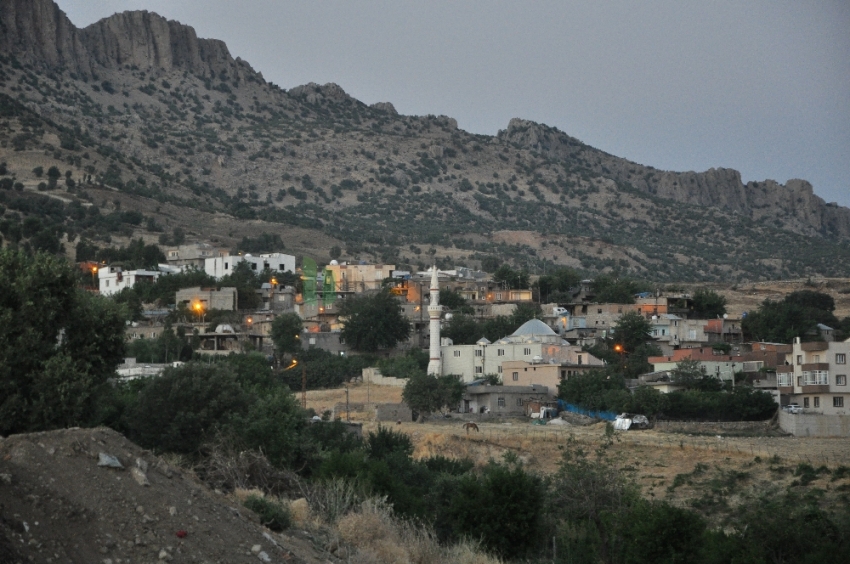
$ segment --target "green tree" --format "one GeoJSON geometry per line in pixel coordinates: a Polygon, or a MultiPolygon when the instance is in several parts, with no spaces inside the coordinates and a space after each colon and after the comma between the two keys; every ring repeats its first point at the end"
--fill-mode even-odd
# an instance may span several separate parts
{"type": "Polygon", "coordinates": [[[271,327],[271,337],[277,351],[282,354],[288,354],[293,355],[301,350],[301,335],[303,327],[303,322],[300,316],[294,313],[288,313],[277,316],[274,320],[271,327]]]}
{"type": "Polygon", "coordinates": [[[616,342],[624,347],[626,354],[634,353],[639,347],[651,339],[651,324],[644,316],[637,312],[632,311],[623,314],[617,322],[615,328],[614,338],[616,342]]]}
{"type": "Polygon", "coordinates": [[[401,306],[387,288],[373,295],[349,298],[340,303],[340,317],[344,319],[344,326],[342,330],[342,336],[347,344],[356,350],[363,352],[376,352],[381,349],[388,349],[394,347],[397,343],[407,339],[410,333],[410,325],[407,319],[403,316],[401,306]]]}
{"type": "Polygon", "coordinates": [[[718,391],[723,387],[720,379],[709,375],[702,364],[696,360],[685,359],[677,363],[676,367],[671,372],[671,378],[674,383],[681,385],[689,389],[694,389],[704,391],[718,391]]]}
{"type": "Polygon", "coordinates": [[[834,314],[834,301],[829,295],[805,290],[790,294],[781,301],[764,300],[756,312],[751,312],[742,322],[742,328],[745,338],[773,342],[791,343],[795,337],[800,337],[804,340],[821,339],[816,324],[821,323],[834,328],[840,324],[834,314]]]}
{"type": "Polygon", "coordinates": [[[711,319],[723,316],[726,312],[726,298],[712,290],[703,288],[696,291],[693,296],[693,304],[691,308],[691,312],[695,319],[711,319]]]}
{"type": "Polygon", "coordinates": [[[635,304],[635,294],[651,289],[646,283],[640,282],[627,278],[622,278],[607,274],[601,274],[594,279],[591,285],[594,295],[594,301],[601,303],[635,304]]]}
{"type": "Polygon", "coordinates": [[[97,423],[98,401],[112,393],[107,381],[123,357],[124,348],[123,335],[125,315],[119,306],[110,300],[84,292],[76,287],[76,274],[65,261],[40,253],[29,256],[20,251],[5,249],[0,251],[0,434],[5,434],[97,423]]]}
{"type": "Polygon", "coordinates": [[[577,272],[569,268],[562,267],[557,269],[552,273],[540,277],[536,283],[539,294],[539,298],[542,303],[571,301],[572,297],[568,292],[580,283],[581,277],[577,272]]]}
{"type": "Polygon", "coordinates": [[[525,289],[529,287],[529,274],[524,270],[515,270],[506,264],[502,264],[492,275],[492,281],[498,284],[503,284],[509,288],[514,289],[525,289]]]}
{"type": "Polygon", "coordinates": [[[453,290],[441,289],[439,293],[439,303],[448,310],[454,312],[458,312],[470,315],[474,314],[474,309],[469,305],[466,299],[462,297],[459,293],[453,290]]]}
{"type": "Polygon", "coordinates": [[[404,388],[402,394],[403,400],[411,409],[420,413],[420,417],[427,414],[457,407],[463,395],[464,385],[457,376],[451,375],[436,377],[423,372],[411,376],[404,388]]]}
{"type": "Polygon", "coordinates": [[[483,331],[479,324],[471,315],[462,314],[453,314],[451,318],[446,324],[442,331],[442,336],[451,339],[454,345],[473,344],[483,336],[483,331]]]}

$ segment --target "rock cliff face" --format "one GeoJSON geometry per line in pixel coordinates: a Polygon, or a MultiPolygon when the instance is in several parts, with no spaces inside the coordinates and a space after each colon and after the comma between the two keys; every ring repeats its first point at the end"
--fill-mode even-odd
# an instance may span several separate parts
{"type": "Polygon", "coordinates": [[[228,80],[256,79],[260,77],[246,62],[232,58],[223,41],[198,38],[193,28],[146,11],[122,12],[101,20],[83,29],[76,28],[52,0],[1,0],[0,5],[0,48],[22,60],[39,65],[67,69],[88,78],[101,69],[116,69],[125,65],[143,69],[154,68],[167,71],[180,68],[198,76],[221,77],[223,72],[228,80]]]}
{"type": "Polygon", "coordinates": [[[507,129],[498,133],[499,138],[525,148],[568,162],[614,180],[621,186],[631,187],[642,192],[683,203],[721,208],[755,219],[775,217],[778,225],[809,235],[843,238],[850,238],[850,209],[827,203],[814,194],[812,185],[805,180],[791,179],[784,185],[772,180],[743,184],[739,171],[722,168],[713,168],[703,172],[682,172],[662,171],[614,156],[589,146],[555,128],[529,121],[514,118],[510,121],[507,129]]]}

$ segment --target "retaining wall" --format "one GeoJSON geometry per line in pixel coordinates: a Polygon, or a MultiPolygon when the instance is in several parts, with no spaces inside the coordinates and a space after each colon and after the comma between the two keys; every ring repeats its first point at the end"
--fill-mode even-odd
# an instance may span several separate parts
{"type": "Polygon", "coordinates": [[[850,416],[842,415],[804,414],[806,413],[792,414],[781,410],[779,414],[779,425],[782,430],[795,436],[806,437],[850,437],[850,416]]]}
{"type": "Polygon", "coordinates": [[[406,379],[401,379],[393,377],[387,377],[382,375],[377,367],[371,367],[362,369],[362,378],[364,383],[369,382],[372,384],[399,387],[404,387],[408,380],[406,379]]]}

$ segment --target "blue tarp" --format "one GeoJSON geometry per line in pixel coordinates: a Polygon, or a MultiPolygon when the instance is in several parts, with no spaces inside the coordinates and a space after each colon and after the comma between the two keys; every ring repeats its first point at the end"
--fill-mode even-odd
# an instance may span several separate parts
{"type": "Polygon", "coordinates": [[[569,404],[559,399],[558,402],[558,408],[562,411],[566,411],[608,421],[614,421],[616,418],[616,414],[608,411],[596,411],[588,410],[572,404],[569,404]]]}

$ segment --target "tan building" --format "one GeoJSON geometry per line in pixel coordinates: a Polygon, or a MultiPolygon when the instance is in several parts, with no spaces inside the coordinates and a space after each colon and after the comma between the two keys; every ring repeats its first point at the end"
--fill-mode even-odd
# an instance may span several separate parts
{"type": "Polygon", "coordinates": [[[506,361],[502,363],[502,381],[504,386],[546,386],[551,397],[557,396],[559,383],[573,376],[587,372],[591,370],[601,368],[601,364],[589,364],[585,362],[590,355],[577,348],[569,350],[566,355],[571,360],[548,363],[538,363],[521,360],[513,361],[506,361]]]}
{"type": "Polygon", "coordinates": [[[200,304],[201,310],[205,312],[213,309],[227,311],[234,311],[238,309],[237,294],[236,288],[230,287],[220,288],[222,289],[194,287],[179,290],[176,294],[176,305],[184,304],[189,310],[195,310],[196,304],[200,304]]]}
{"type": "Polygon", "coordinates": [[[847,382],[849,371],[847,361],[850,356],[850,340],[839,342],[818,341],[814,342],[801,342],[798,336],[793,345],[789,364],[777,367],[777,382],[783,406],[792,403],[800,404],[804,412],[832,415],[850,415],[850,389],[847,382]]]}
{"type": "Polygon", "coordinates": [[[342,293],[348,292],[359,293],[381,289],[384,280],[391,277],[396,265],[366,264],[337,264],[333,260],[323,271],[333,273],[335,291],[342,293]]]}
{"type": "Polygon", "coordinates": [[[172,266],[194,266],[200,270],[204,269],[206,259],[229,256],[229,250],[217,248],[207,243],[193,243],[175,247],[167,248],[165,252],[168,264],[172,266]]]}

